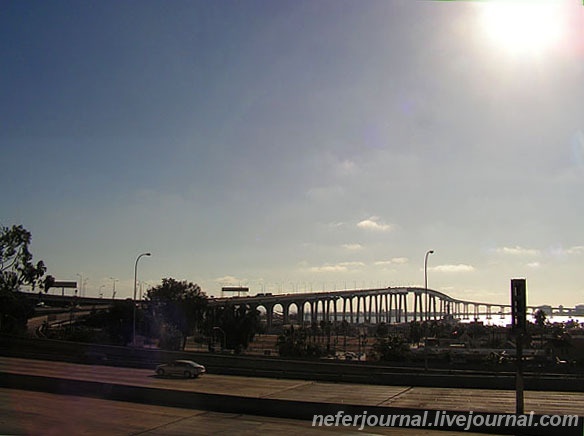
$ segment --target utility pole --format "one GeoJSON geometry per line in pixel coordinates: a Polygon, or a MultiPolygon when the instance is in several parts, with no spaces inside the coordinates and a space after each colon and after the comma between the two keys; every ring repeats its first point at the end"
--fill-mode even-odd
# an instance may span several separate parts
{"type": "Polygon", "coordinates": [[[526,331],[526,279],[511,279],[511,298],[512,320],[512,331],[515,337],[516,343],[516,414],[524,414],[524,391],[523,368],[523,341],[526,331]]]}

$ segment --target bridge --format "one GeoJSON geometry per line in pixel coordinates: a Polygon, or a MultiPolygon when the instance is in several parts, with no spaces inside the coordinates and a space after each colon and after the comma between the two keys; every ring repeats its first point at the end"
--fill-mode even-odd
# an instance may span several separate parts
{"type": "MultiPolygon", "coordinates": [[[[212,298],[209,302],[209,308],[223,308],[230,307],[235,310],[242,306],[252,309],[264,309],[268,330],[273,326],[275,317],[281,314],[282,324],[290,324],[292,314],[296,314],[297,323],[316,323],[320,320],[333,322],[346,321],[352,324],[406,323],[410,321],[424,321],[450,318],[466,320],[485,316],[488,320],[495,316],[505,317],[511,314],[511,305],[462,300],[454,298],[440,291],[416,287],[388,287],[384,288],[353,290],[342,290],[312,293],[276,294],[259,294],[252,296],[221,298],[212,298]]],[[[574,309],[552,308],[548,315],[569,315],[576,314],[574,309]]],[[[528,311],[535,312],[540,306],[528,306],[528,311]]]]}
{"type": "MultiPolygon", "coordinates": [[[[412,321],[425,321],[449,318],[464,320],[474,319],[484,316],[488,319],[498,316],[502,318],[511,315],[511,305],[464,300],[455,298],[436,290],[417,287],[389,287],[381,288],[302,293],[289,293],[279,294],[263,293],[252,296],[241,296],[214,298],[208,298],[210,310],[229,307],[234,310],[242,307],[264,311],[268,330],[273,326],[275,318],[280,317],[283,324],[290,324],[294,319],[298,324],[315,323],[322,321],[339,322],[346,321],[352,324],[377,324],[381,323],[392,324],[406,323],[412,321]]],[[[108,306],[121,299],[72,296],[51,294],[25,293],[32,301],[42,301],[49,305],[64,306],[73,304],[78,305],[108,306]]],[[[528,306],[528,310],[532,313],[543,307],[548,316],[563,315],[571,316],[584,315],[580,310],[570,308],[545,306],[528,306]]]]}

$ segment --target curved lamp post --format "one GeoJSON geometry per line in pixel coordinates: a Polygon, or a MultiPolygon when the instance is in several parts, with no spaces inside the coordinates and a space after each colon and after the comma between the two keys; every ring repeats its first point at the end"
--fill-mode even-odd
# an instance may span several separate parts
{"type": "MultiPolygon", "coordinates": [[[[434,250],[429,250],[425,253],[424,266],[424,276],[425,302],[425,315],[426,321],[429,317],[428,305],[429,303],[428,293],[427,274],[427,268],[428,256],[434,253],[434,250]]],[[[427,331],[424,331],[426,338],[424,342],[424,368],[427,372],[428,368],[428,362],[427,339],[427,331]]]]}
{"type": "Polygon", "coordinates": [[[136,308],[137,276],[137,270],[138,262],[142,256],[151,256],[151,252],[147,252],[141,254],[136,258],[134,272],[134,281],[133,304],[133,330],[132,343],[134,347],[136,344],[136,308]]]}
{"type": "Polygon", "coordinates": [[[116,282],[119,281],[119,280],[113,277],[111,277],[109,278],[113,281],[112,296],[112,300],[115,299],[116,292],[115,285],[116,282]]]}
{"type": "Polygon", "coordinates": [[[426,292],[428,288],[427,279],[427,267],[428,257],[429,255],[434,253],[434,251],[432,250],[430,250],[426,252],[425,256],[424,265],[424,270],[425,288],[426,292]]]}

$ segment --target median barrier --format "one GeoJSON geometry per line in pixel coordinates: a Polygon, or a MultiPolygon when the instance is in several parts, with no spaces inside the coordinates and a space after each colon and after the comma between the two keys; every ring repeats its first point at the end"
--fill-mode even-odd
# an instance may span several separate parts
{"type": "MultiPolygon", "coordinates": [[[[287,360],[271,357],[260,357],[238,356],[208,353],[182,352],[61,341],[33,338],[20,338],[0,336],[0,353],[5,356],[64,361],[74,363],[96,363],[114,366],[154,369],[156,365],[178,359],[193,360],[206,366],[209,373],[235,375],[312,380],[319,381],[405,386],[448,387],[487,389],[515,389],[515,375],[511,372],[488,372],[426,370],[422,368],[402,367],[390,367],[361,362],[352,363],[287,360]],[[89,361],[88,356],[100,356],[98,361],[89,361]]],[[[524,377],[525,389],[581,392],[584,391],[584,377],[525,373],[524,377]]]]}

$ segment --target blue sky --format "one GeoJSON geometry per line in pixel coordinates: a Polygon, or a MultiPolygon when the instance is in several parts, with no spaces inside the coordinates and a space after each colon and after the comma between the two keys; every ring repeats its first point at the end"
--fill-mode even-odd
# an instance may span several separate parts
{"type": "Polygon", "coordinates": [[[219,296],[221,285],[248,285],[253,292],[285,292],[362,287],[423,285],[424,252],[435,249],[428,262],[428,286],[458,298],[507,303],[511,277],[527,277],[530,304],[584,304],[584,235],[582,229],[584,174],[584,9],[578,0],[507,7],[490,2],[374,1],[219,1],[52,1],[4,1],[0,6],[0,147],[2,158],[0,224],[22,224],[33,233],[33,254],[47,263],[49,273],[62,280],[86,279],[85,294],[111,293],[114,277],[119,297],[131,296],[135,256],[149,250],[153,256],[140,260],[139,279],[153,286],[165,276],[199,283],[208,294],[219,296]]]}

